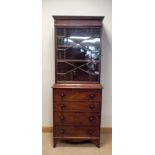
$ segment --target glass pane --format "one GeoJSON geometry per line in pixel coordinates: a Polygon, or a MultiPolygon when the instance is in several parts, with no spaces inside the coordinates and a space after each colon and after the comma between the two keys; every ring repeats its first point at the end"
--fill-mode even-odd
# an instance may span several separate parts
{"type": "Polygon", "coordinates": [[[59,79],[63,80],[68,79],[68,81],[91,81],[91,80],[93,81],[98,79],[99,77],[99,68],[98,63],[95,64],[91,62],[69,62],[65,61],[67,62],[58,62],[57,65],[57,74],[59,77],[59,79]]]}
{"type": "Polygon", "coordinates": [[[97,28],[83,28],[77,29],[69,28],[63,29],[65,28],[60,28],[58,29],[57,30],[57,49],[64,47],[66,52],[66,59],[92,59],[96,60],[99,59],[100,53],[100,30],[97,28]]]}
{"type": "Polygon", "coordinates": [[[59,45],[65,45],[64,42],[64,38],[60,37],[57,38],[57,43],[58,47],[62,47],[59,45]]]}
{"type": "Polygon", "coordinates": [[[89,81],[89,74],[87,74],[87,73],[82,71],[79,69],[78,69],[74,71],[74,77],[73,81],[89,81]]]}
{"type": "Polygon", "coordinates": [[[63,28],[57,28],[56,35],[59,36],[65,36],[65,29],[63,28]]]}
{"type": "Polygon", "coordinates": [[[99,62],[101,48],[100,50],[100,29],[98,28],[57,28],[56,37],[56,44],[57,64],[57,70],[56,77],[58,81],[88,81],[86,82],[92,81],[96,81],[96,83],[99,79],[99,66],[100,62],[99,62]]]}
{"type": "Polygon", "coordinates": [[[86,40],[85,40],[81,42],[81,45],[87,49],[87,52],[86,57],[90,59],[98,60],[100,56],[100,38],[91,38],[86,40]]]}
{"type": "Polygon", "coordinates": [[[98,81],[99,80],[99,76],[97,75],[89,75],[85,73],[84,73],[80,70],[78,69],[75,73],[75,71],[70,72],[66,74],[57,74],[57,81],[87,81],[85,82],[94,81],[98,81]]]}
{"type": "Polygon", "coordinates": [[[74,67],[69,64],[68,64],[64,62],[58,62],[57,65],[57,72],[60,73],[65,73],[73,69],[74,67]]]}
{"type": "Polygon", "coordinates": [[[87,39],[91,37],[100,37],[100,29],[96,28],[75,28],[77,29],[73,28],[68,28],[70,29],[66,29],[67,38],[68,37],[70,37],[72,39],[79,40],[83,39],[87,39]]]}
{"type": "Polygon", "coordinates": [[[79,45],[75,45],[77,46],[74,46],[70,48],[69,47],[66,51],[66,59],[80,59],[85,60],[87,58],[86,55],[87,51],[82,47],[79,45]]]}
{"type": "Polygon", "coordinates": [[[99,75],[99,64],[98,63],[94,63],[90,62],[91,63],[88,63],[80,68],[84,70],[87,72],[92,75],[99,75]]]}
{"type": "Polygon", "coordinates": [[[57,58],[60,59],[64,59],[65,57],[65,50],[61,49],[58,49],[57,52],[57,58]]]}

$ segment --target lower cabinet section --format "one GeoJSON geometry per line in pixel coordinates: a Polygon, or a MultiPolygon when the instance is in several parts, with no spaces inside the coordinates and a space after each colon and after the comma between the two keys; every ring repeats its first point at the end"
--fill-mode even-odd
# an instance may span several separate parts
{"type": "Polygon", "coordinates": [[[54,127],[53,134],[53,147],[55,147],[58,141],[81,142],[87,141],[88,140],[96,144],[97,147],[100,147],[100,132],[101,112],[101,100],[102,88],[100,84],[94,84],[96,85],[91,84],[87,85],[83,84],[78,85],[74,84],[72,85],[68,84],[55,84],[53,87],[53,129],[54,127]]]}

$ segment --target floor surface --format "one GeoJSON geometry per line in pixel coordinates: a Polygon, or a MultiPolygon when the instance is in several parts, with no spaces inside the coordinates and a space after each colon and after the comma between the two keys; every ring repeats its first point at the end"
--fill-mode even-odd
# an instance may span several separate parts
{"type": "Polygon", "coordinates": [[[99,148],[97,148],[94,144],[90,143],[79,144],[61,143],[57,143],[57,144],[56,148],[53,148],[52,139],[52,133],[43,133],[42,136],[42,148],[43,152],[42,155],[112,155],[112,135],[110,134],[102,134],[101,137],[101,147],[99,148]]]}

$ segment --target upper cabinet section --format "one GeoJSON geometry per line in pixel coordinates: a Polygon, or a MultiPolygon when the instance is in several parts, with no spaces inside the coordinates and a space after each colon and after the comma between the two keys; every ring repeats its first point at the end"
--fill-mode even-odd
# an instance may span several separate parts
{"type": "Polygon", "coordinates": [[[100,66],[101,46],[101,36],[102,21],[103,17],[75,17],[69,16],[71,17],[61,16],[54,16],[55,22],[55,43],[56,69],[56,82],[59,83],[99,83],[100,81],[100,66]]]}

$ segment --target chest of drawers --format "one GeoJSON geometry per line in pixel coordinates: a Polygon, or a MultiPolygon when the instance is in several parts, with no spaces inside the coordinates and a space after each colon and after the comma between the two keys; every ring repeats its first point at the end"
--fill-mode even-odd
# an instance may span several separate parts
{"type": "Polygon", "coordinates": [[[54,120],[53,125],[53,135],[54,147],[55,147],[57,142],[60,141],[65,140],[73,142],[80,142],[88,140],[94,143],[99,147],[100,147],[100,130],[101,110],[101,106],[102,86],[99,84],[74,84],[70,85],[66,84],[55,84],[53,87],[53,116],[54,120]]]}

